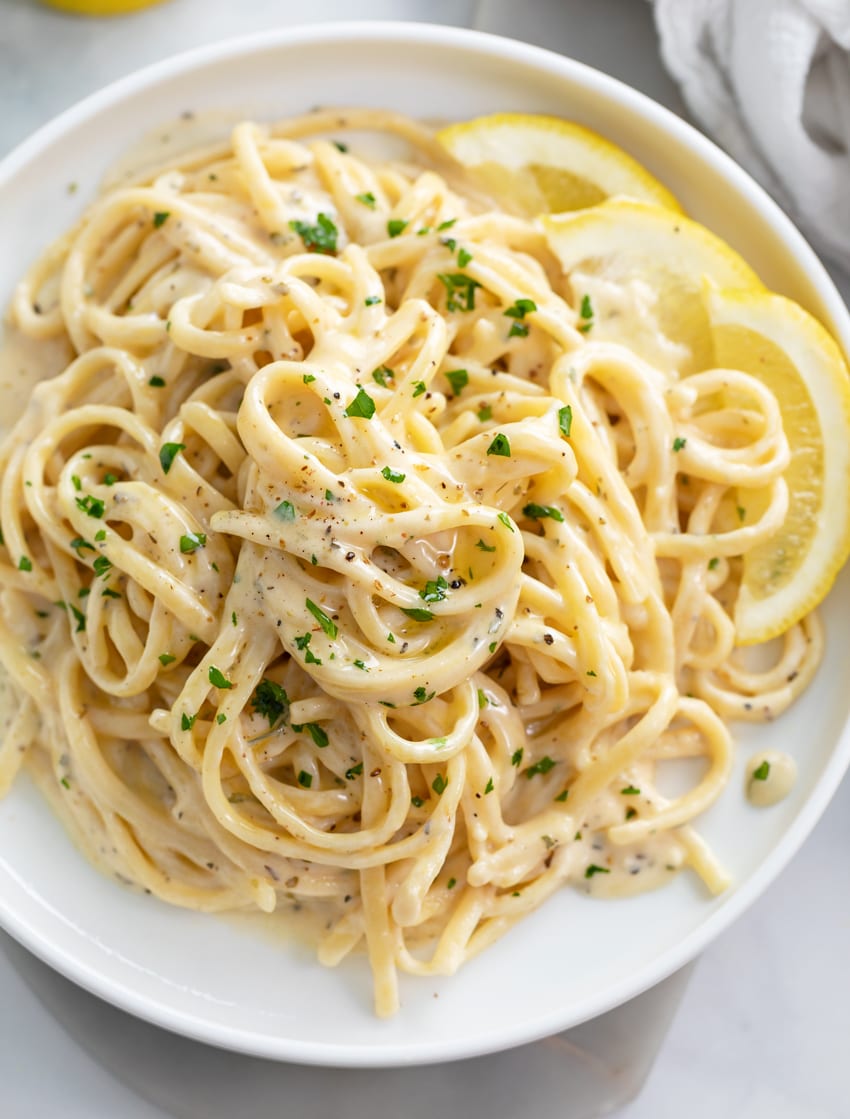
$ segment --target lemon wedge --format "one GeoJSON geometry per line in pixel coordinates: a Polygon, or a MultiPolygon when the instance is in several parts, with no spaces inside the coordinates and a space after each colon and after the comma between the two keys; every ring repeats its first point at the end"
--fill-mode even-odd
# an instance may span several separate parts
{"type": "Polygon", "coordinates": [[[592,206],[614,195],[625,195],[676,210],[681,209],[675,197],[638,162],[617,146],[590,130],[573,122],[547,116],[503,112],[452,125],[439,132],[437,138],[457,160],[470,170],[485,189],[511,197],[530,217],[543,212],[556,213],[592,206]]]}
{"type": "Polygon", "coordinates": [[[617,197],[581,212],[541,217],[548,241],[569,279],[574,307],[583,309],[581,326],[589,338],[615,341],[625,345],[659,369],[682,375],[709,367],[714,357],[704,295],[705,278],[720,288],[764,290],[758,276],[732,248],[701,225],[671,210],[617,197]]]}
{"type": "Polygon", "coordinates": [[[779,401],[792,458],[785,475],[791,501],[784,523],[775,535],[746,554],[734,618],[739,644],[762,642],[783,632],[822,601],[850,552],[850,375],[838,346],[819,323],[795,303],[779,295],[762,292],[708,292],[706,298],[717,367],[740,369],[762,381],[779,401]]]}

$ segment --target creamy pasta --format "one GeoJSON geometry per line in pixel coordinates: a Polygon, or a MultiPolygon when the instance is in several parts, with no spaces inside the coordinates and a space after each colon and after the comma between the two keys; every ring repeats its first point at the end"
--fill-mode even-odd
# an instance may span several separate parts
{"type": "Polygon", "coordinates": [[[821,632],[811,617],[785,634],[779,655],[758,672],[737,657],[732,612],[743,554],[769,536],[785,515],[788,450],[777,402],[760,382],[736,370],[699,369],[679,379],[683,356],[646,312],[638,329],[656,339],[657,365],[602,337],[601,323],[635,293],[591,291],[560,269],[539,227],[475,188],[424,128],[385,112],[316,113],[269,127],[242,122],[226,144],[194,151],[106,192],[22,280],[11,307],[12,326],[53,364],[2,444],[0,656],[18,700],[0,751],[0,787],[7,788],[24,761],[76,840],[100,867],[168,902],[206,911],[307,906],[322,919],[319,958],[330,965],[365,947],[380,1015],[397,1009],[397,972],[450,974],[568,882],[599,895],[649,889],[689,866],[716,892],[727,878],[691,823],[725,788],[733,755],[728,721],[774,717],[807,685],[820,656],[821,632]],[[410,149],[395,159],[363,159],[334,141],[346,128],[392,134],[410,149]],[[660,776],[667,762],[692,759],[685,790],[666,794],[660,776]],[[764,496],[759,514],[739,523],[735,495],[748,487],[764,496]]]}

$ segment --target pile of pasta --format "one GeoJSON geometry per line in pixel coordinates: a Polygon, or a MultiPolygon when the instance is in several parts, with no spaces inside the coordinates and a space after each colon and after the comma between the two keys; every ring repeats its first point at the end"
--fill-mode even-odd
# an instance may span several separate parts
{"type": "Polygon", "coordinates": [[[735,371],[700,370],[677,382],[621,345],[593,339],[593,307],[550,252],[541,229],[477,190],[424,129],[400,117],[366,110],[235,127],[230,143],[191,152],[102,196],[20,283],[11,312],[14,328],[61,355],[2,444],[0,657],[20,700],[0,755],[4,787],[24,761],[78,843],[102,869],[171,903],[206,911],[308,907],[321,918],[320,960],[331,965],[366,947],[380,1015],[397,1008],[397,972],[450,974],[568,882],[599,895],[649,889],[690,866],[716,891],[727,878],[691,823],[722,791],[732,764],[728,720],[772,718],[807,684],[819,657],[820,634],[812,618],[791,629],[773,666],[757,673],[735,658],[732,613],[742,554],[772,533],[782,512],[788,450],[776,401],[757,380],[735,371]],[[388,160],[359,158],[333,138],[352,128],[390,134],[410,151],[388,160]],[[760,485],[774,496],[744,527],[734,513],[737,485],[760,485]],[[659,787],[664,762],[701,758],[675,796],[659,787]]]}

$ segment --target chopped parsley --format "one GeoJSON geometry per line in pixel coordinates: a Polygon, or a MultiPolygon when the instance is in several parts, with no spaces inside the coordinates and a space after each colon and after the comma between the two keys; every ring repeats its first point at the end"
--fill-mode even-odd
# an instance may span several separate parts
{"type": "Polygon", "coordinates": [[[382,387],[388,388],[387,379],[394,379],[394,371],[384,364],[373,371],[372,376],[373,380],[382,387]]]}
{"type": "Polygon", "coordinates": [[[554,798],[555,802],[559,802],[561,803],[566,802],[569,793],[569,789],[565,789],[559,794],[554,798]]]}
{"type": "Polygon", "coordinates": [[[753,771],[753,780],[763,781],[767,780],[770,772],[770,766],[769,762],[765,760],[753,771]]]}
{"type": "Polygon", "coordinates": [[[167,442],[159,449],[159,459],[163,473],[168,474],[175,458],[180,451],[185,450],[185,444],[174,442],[167,442]]]}
{"type": "Polygon", "coordinates": [[[586,333],[593,327],[594,313],[589,293],[585,294],[582,299],[579,314],[582,321],[578,326],[579,332],[586,333]]]}
{"type": "Polygon", "coordinates": [[[469,381],[468,371],[464,368],[445,372],[445,376],[451,387],[454,396],[459,396],[464,388],[468,385],[469,381]]]}
{"type": "Polygon", "coordinates": [[[76,474],[71,476],[72,485],[77,492],[81,491],[82,485],[81,479],[76,474]]]}
{"type": "Polygon", "coordinates": [[[405,473],[398,472],[386,465],[381,471],[382,476],[388,481],[399,484],[404,481],[406,477],[405,473]]]}
{"type": "Polygon", "coordinates": [[[73,614],[75,619],[77,622],[77,626],[75,632],[84,632],[86,629],[86,617],[79,609],[72,605],[69,605],[69,608],[73,614]]]}
{"type": "Polygon", "coordinates": [[[374,210],[376,206],[376,198],[372,192],[365,192],[355,196],[355,199],[364,205],[374,210]]]}
{"type": "Polygon", "coordinates": [[[486,544],[483,539],[479,539],[476,544],[476,547],[485,552],[496,552],[496,546],[491,546],[486,544]]]}
{"type": "Polygon", "coordinates": [[[432,620],[434,616],[430,611],[419,608],[401,608],[403,613],[414,621],[425,622],[432,620]]]}
{"type": "Polygon", "coordinates": [[[487,455],[503,457],[511,457],[511,449],[508,437],[503,433],[498,433],[493,439],[490,445],[487,449],[487,455]]]}
{"type": "Polygon", "coordinates": [[[492,419],[492,408],[490,404],[486,404],[481,406],[477,413],[477,417],[482,423],[492,419]]]}
{"type": "Polygon", "coordinates": [[[172,663],[176,660],[176,656],[172,654],[168,653],[163,653],[159,655],[158,659],[161,665],[166,666],[172,663]]]}
{"type": "Polygon", "coordinates": [[[431,786],[433,790],[437,795],[441,795],[445,790],[447,786],[447,779],[439,772],[433,781],[431,786]]]}
{"type": "Polygon", "coordinates": [[[346,780],[352,780],[357,776],[362,775],[363,771],[363,763],[360,762],[346,770],[345,774],[346,780]]]}
{"type": "Polygon", "coordinates": [[[559,409],[558,416],[559,430],[564,438],[569,438],[571,430],[572,418],[572,410],[570,404],[559,409]]]}
{"type": "Polygon", "coordinates": [[[415,689],[413,694],[415,701],[413,705],[420,705],[430,701],[434,697],[436,693],[435,691],[427,692],[425,686],[420,686],[415,689]]]}
{"type": "Polygon", "coordinates": [[[167,221],[170,216],[170,212],[166,211],[159,211],[154,213],[153,218],[153,224],[154,228],[159,228],[167,221]]]}
{"type": "Polygon", "coordinates": [[[292,724],[292,730],[298,733],[306,730],[317,747],[322,748],[327,747],[329,743],[329,737],[322,727],[318,724],[310,722],[305,724],[292,724]]]}
{"type": "Polygon", "coordinates": [[[510,518],[506,513],[500,512],[497,516],[499,521],[503,524],[512,532],[516,531],[515,530],[510,518]]]}
{"type": "Polygon", "coordinates": [[[550,506],[546,506],[533,503],[529,503],[523,507],[523,514],[532,519],[542,519],[549,518],[562,523],[564,520],[563,514],[557,508],[550,506]]]}
{"type": "Polygon", "coordinates": [[[345,410],[343,415],[349,418],[360,418],[369,419],[375,414],[375,403],[362,387],[358,386],[358,390],[357,394],[345,410]]]}
{"type": "Polygon", "coordinates": [[[475,290],[481,286],[479,282],[462,273],[438,273],[437,277],[444,286],[447,294],[447,308],[448,312],[459,311],[469,312],[475,309],[475,290]]]}
{"type": "Polygon", "coordinates": [[[103,501],[87,494],[84,498],[75,498],[76,505],[89,516],[99,519],[103,517],[105,510],[105,505],[103,501]]]}
{"type": "Polygon", "coordinates": [[[448,584],[445,578],[440,574],[436,580],[430,580],[426,582],[424,589],[419,591],[419,595],[422,600],[429,603],[443,601],[446,597],[446,592],[448,588],[448,584]]]}
{"type": "Polygon", "coordinates": [[[111,562],[106,556],[98,555],[93,562],[93,569],[96,576],[105,576],[112,566],[111,562]]]}
{"type": "Polygon", "coordinates": [[[256,687],[251,700],[251,705],[259,716],[267,718],[271,730],[279,722],[288,720],[290,703],[287,693],[282,686],[271,680],[264,678],[256,687]]]}
{"type": "Polygon", "coordinates": [[[641,790],[638,788],[630,784],[630,785],[620,790],[621,795],[640,795],[641,790]]]}
{"type": "Polygon", "coordinates": [[[462,247],[458,253],[457,261],[460,268],[465,268],[473,258],[472,254],[462,247]]]}
{"type": "Polygon", "coordinates": [[[210,666],[208,672],[208,678],[210,683],[215,687],[222,690],[231,689],[233,686],[232,682],[228,680],[221,670],[214,666],[210,666]]]}
{"type": "Polygon", "coordinates": [[[33,568],[31,560],[26,556],[21,556],[19,561],[18,568],[20,571],[31,572],[33,568]]]}
{"type": "Polygon", "coordinates": [[[708,570],[713,570],[717,568],[719,564],[719,557],[712,557],[708,563],[708,570]]]}
{"type": "Polygon", "coordinates": [[[308,610],[318,622],[325,634],[334,639],[338,634],[338,628],[331,618],[326,614],[311,600],[307,598],[305,604],[308,610]]]}
{"type": "Polygon", "coordinates": [[[202,533],[189,533],[180,536],[179,541],[180,552],[184,554],[190,554],[206,545],[206,535],[202,533]]]}
{"type": "Polygon", "coordinates": [[[440,232],[444,231],[450,228],[457,222],[458,218],[453,218],[444,221],[440,223],[437,227],[437,231],[440,232]]]}
{"type": "Polygon", "coordinates": [[[539,761],[528,767],[525,772],[526,779],[530,779],[539,774],[542,775],[547,773],[555,766],[556,762],[547,755],[544,755],[539,761]]]}
{"type": "Polygon", "coordinates": [[[338,228],[326,213],[318,213],[316,224],[298,220],[290,220],[289,227],[300,236],[308,252],[315,252],[330,255],[336,254],[337,248],[338,228]]]}
{"type": "Polygon", "coordinates": [[[423,806],[425,802],[421,797],[415,795],[411,797],[411,804],[415,807],[419,808],[423,806]]]}
{"type": "Polygon", "coordinates": [[[407,220],[399,219],[390,219],[387,224],[387,231],[390,238],[394,238],[403,233],[409,223],[407,220]]]}
{"type": "Polygon", "coordinates": [[[484,790],[484,794],[487,795],[494,790],[494,784],[493,779],[491,776],[488,780],[484,790]]]}
{"type": "Polygon", "coordinates": [[[302,378],[302,382],[306,385],[315,382],[316,378],[314,374],[303,374],[302,378]]]}
{"type": "Polygon", "coordinates": [[[593,864],[591,864],[586,868],[584,877],[588,879],[592,878],[596,874],[606,874],[610,873],[609,869],[593,864]]]}
{"type": "Polygon", "coordinates": [[[527,314],[537,310],[537,305],[533,300],[526,298],[519,298],[509,307],[503,312],[504,316],[517,320],[523,320],[527,314]]]}
{"type": "Polygon", "coordinates": [[[522,761],[524,752],[523,748],[518,748],[513,754],[511,758],[511,765],[518,768],[522,761]]]}
{"type": "Polygon", "coordinates": [[[312,775],[303,770],[302,769],[299,773],[297,778],[298,784],[305,788],[310,788],[313,780],[312,775]]]}
{"type": "Polygon", "coordinates": [[[481,710],[489,705],[489,701],[481,688],[477,688],[477,695],[479,707],[481,710]]]}
{"type": "Polygon", "coordinates": [[[426,392],[426,386],[424,382],[419,380],[413,382],[413,390],[412,396],[415,398],[422,394],[426,392]]]}
{"type": "Polygon", "coordinates": [[[321,659],[317,658],[309,648],[312,637],[312,633],[308,633],[295,638],[295,643],[298,650],[303,651],[305,655],[305,662],[320,665],[322,664],[321,659]]]}
{"type": "Polygon", "coordinates": [[[365,306],[373,306],[381,303],[383,301],[379,295],[370,295],[365,298],[364,302],[365,306]]]}
{"type": "Polygon", "coordinates": [[[165,387],[166,381],[160,375],[155,375],[150,378],[148,382],[149,386],[159,388],[165,387]]]}
{"type": "Polygon", "coordinates": [[[673,442],[672,448],[673,452],[677,453],[683,449],[686,445],[687,439],[683,437],[676,437],[673,442]]]}
{"type": "Polygon", "coordinates": [[[184,712],[181,716],[181,729],[184,731],[188,731],[192,729],[197,718],[197,714],[189,715],[184,712]]]}
{"type": "Polygon", "coordinates": [[[296,512],[293,504],[287,500],[283,500],[273,511],[275,516],[280,520],[290,522],[294,521],[296,517],[296,512]]]}

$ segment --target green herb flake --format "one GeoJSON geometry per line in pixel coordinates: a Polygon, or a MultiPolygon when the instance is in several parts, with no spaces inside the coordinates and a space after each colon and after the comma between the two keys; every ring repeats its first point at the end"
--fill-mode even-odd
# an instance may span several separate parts
{"type": "Polygon", "coordinates": [[[373,380],[382,387],[387,388],[391,387],[386,381],[394,379],[395,374],[393,370],[385,365],[382,365],[374,370],[372,374],[373,380]]]}
{"type": "Polygon", "coordinates": [[[462,273],[438,273],[437,277],[446,289],[447,297],[447,308],[449,312],[458,311],[469,312],[475,310],[475,290],[481,286],[479,282],[462,273]]]}
{"type": "Polygon", "coordinates": [[[202,533],[189,533],[180,536],[179,541],[180,552],[184,554],[190,554],[206,545],[206,535],[202,533]]]}
{"type": "Polygon", "coordinates": [[[60,784],[67,790],[71,788],[68,778],[63,776],[60,780],[60,784]]]}
{"type": "Polygon", "coordinates": [[[96,576],[104,577],[112,567],[111,561],[106,556],[100,555],[93,560],[93,569],[96,576]]]}
{"type": "Polygon", "coordinates": [[[464,268],[473,260],[473,255],[464,248],[461,248],[458,253],[457,261],[460,268],[464,268]]]}
{"type": "Polygon", "coordinates": [[[387,224],[387,231],[390,238],[394,238],[397,237],[403,233],[409,223],[407,220],[399,219],[390,219],[387,224]]]}
{"type": "Polygon", "coordinates": [[[437,227],[437,231],[440,232],[444,231],[450,228],[457,222],[458,218],[453,218],[444,221],[440,223],[437,227]]]}
{"type": "Polygon", "coordinates": [[[753,772],[753,780],[763,781],[767,780],[770,772],[770,763],[765,759],[753,772]]]}
{"type": "Polygon", "coordinates": [[[370,295],[365,298],[364,303],[367,307],[376,305],[382,303],[382,298],[378,295],[370,295]]]}
{"type": "Polygon", "coordinates": [[[414,807],[419,808],[423,806],[425,802],[421,797],[415,795],[411,797],[411,803],[414,807]]]}
{"type": "Polygon", "coordinates": [[[486,696],[484,692],[481,688],[477,688],[477,694],[479,709],[483,709],[489,705],[489,701],[486,696]]]}
{"type": "Polygon", "coordinates": [[[625,816],[625,820],[629,820],[632,819],[638,815],[637,810],[633,807],[630,806],[626,811],[625,816]]]}
{"type": "Polygon", "coordinates": [[[511,457],[511,449],[508,437],[502,433],[498,433],[493,439],[486,453],[488,456],[511,457]]]}
{"type": "Polygon", "coordinates": [[[708,570],[714,570],[718,567],[719,563],[719,557],[712,557],[708,563],[708,570]]]}
{"type": "Polygon", "coordinates": [[[75,490],[79,492],[82,488],[82,483],[80,478],[76,475],[72,475],[71,478],[72,484],[75,490]]]}
{"type": "Polygon", "coordinates": [[[30,572],[34,569],[31,560],[26,556],[21,556],[18,565],[18,570],[26,572],[30,572]]]}
{"type": "Polygon", "coordinates": [[[570,436],[572,421],[572,410],[570,404],[559,409],[558,418],[559,430],[564,438],[569,438],[570,436]]]}
{"type": "Polygon", "coordinates": [[[371,192],[365,192],[355,196],[355,199],[362,204],[374,210],[376,206],[376,200],[375,195],[371,192]]]}
{"type": "MultiPolygon", "coordinates": [[[[97,542],[102,542],[106,540],[106,536],[107,534],[105,529],[100,529],[95,535],[94,540],[97,542]]],[[[92,550],[94,550],[92,546],[87,544],[84,540],[81,543],[88,547],[92,547],[92,550]]],[[[77,541],[80,542],[78,538],[77,537],[77,541]]],[[[73,541],[72,544],[73,547],[73,541]]]]}
{"type": "Polygon", "coordinates": [[[549,772],[557,763],[547,755],[546,755],[537,762],[528,767],[525,771],[525,775],[528,780],[539,774],[543,775],[549,772]]]}
{"type": "Polygon", "coordinates": [[[451,387],[454,396],[459,396],[464,388],[468,385],[469,381],[468,371],[464,368],[445,372],[445,376],[451,387]]]}
{"type": "Polygon", "coordinates": [[[224,713],[218,713],[216,716],[216,723],[219,725],[223,724],[227,719],[227,715],[224,713]]]}
{"type": "Polygon", "coordinates": [[[495,552],[497,547],[493,546],[487,545],[483,539],[479,539],[476,544],[477,548],[485,552],[495,552]]]}
{"type": "Polygon", "coordinates": [[[159,211],[154,213],[153,218],[153,224],[154,228],[159,228],[167,221],[170,216],[170,212],[166,211],[159,211]]]}
{"type": "Polygon", "coordinates": [[[446,592],[448,589],[448,583],[442,575],[439,575],[436,580],[430,580],[426,582],[424,589],[419,591],[419,597],[424,601],[429,603],[443,601],[446,597],[446,592]]]}
{"type": "Polygon", "coordinates": [[[308,610],[318,622],[325,634],[332,638],[338,637],[338,627],[328,615],[324,613],[321,608],[308,598],[305,603],[308,610]]]}
{"type": "Polygon", "coordinates": [[[339,152],[344,154],[348,152],[349,148],[347,144],[343,142],[338,140],[331,141],[334,146],[339,152]]]}
{"type": "Polygon", "coordinates": [[[307,251],[331,255],[335,254],[337,250],[338,229],[327,213],[318,213],[316,224],[298,220],[289,221],[289,227],[300,236],[307,251]]]}
{"type": "Polygon", "coordinates": [[[588,879],[592,878],[595,874],[606,874],[610,873],[609,869],[591,863],[585,870],[584,878],[588,879]]]}
{"type": "Polygon", "coordinates": [[[298,733],[306,730],[316,746],[323,749],[329,745],[329,738],[327,734],[319,724],[313,722],[304,724],[292,724],[292,730],[298,733]]]}
{"type": "Polygon", "coordinates": [[[75,502],[78,508],[89,516],[98,519],[103,517],[105,510],[105,503],[101,500],[96,498],[91,495],[87,495],[83,498],[75,498],[75,502]]]}
{"type": "Polygon", "coordinates": [[[620,790],[621,795],[640,795],[641,790],[638,788],[630,784],[620,790]]]}
{"type": "Polygon", "coordinates": [[[434,616],[430,611],[419,608],[401,608],[402,612],[411,619],[420,622],[427,622],[432,620],[434,616]]]}
{"type": "Polygon", "coordinates": [[[312,775],[303,770],[301,770],[298,775],[297,780],[299,785],[309,789],[312,785],[313,778],[312,775]]]}
{"type": "Polygon", "coordinates": [[[316,378],[314,374],[303,374],[302,381],[305,385],[315,382],[316,378]]]}
{"type": "Polygon", "coordinates": [[[523,748],[518,748],[513,754],[511,758],[511,765],[518,768],[522,761],[524,752],[523,748]]]}
{"type": "Polygon", "coordinates": [[[484,795],[488,795],[490,793],[494,791],[494,784],[492,775],[488,780],[484,790],[484,795]]]}
{"type": "Polygon", "coordinates": [[[435,691],[427,692],[425,686],[420,686],[415,689],[413,693],[415,701],[413,705],[420,705],[428,702],[434,697],[436,693],[435,691]]]}
{"type": "Polygon", "coordinates": [[[564,520],[563,514],[557,508],[550,506],[546,506],[533,503],[529,503],[523,507],[523,514],[532,519],[542,519],[549,518],[562,523],[564,520]]]}
{"type": "Polygon", "coordinates": [[[86,629],[86,617],[79,609],[72,605],[69,605],[69,609],[73,614],[77,624],[75,632],[84,632],[86,629]]]}
{"type": "Polygon", "coordinates": [[[561,803],[566,802],[569,793],[569,789],[565,789],[554,798],[555,802],[561,803]]]}
{"type": "Polygon", "coordinates": [[[343,414],[349,418],[358,418],[371,419],[375,412],[375,403],[362,387],[358,386],[358,390],[357,394],[345,410],[343,414]]]}
{"type": "Polygon", "coordinates": [[[365,663],[362,659],[356,659],[353,661],[353,665],[360,670],[368,672],[369,670],[365,663]]]}
{"type": "Polygon", "coordinates": [[[286,721],[289,714],[290,702],[284,687],[267,678],[263,678],[256,687],[251,699],[251,705],[258,716],[267,718],[271,730],[281,721],[286,721]]]}
{"type": "Polygon", "coordinates": [[[746,508],[741,506],[736,506],[736,511],[739,519],[742,523],[746,517],[746,508]]]}
{"type": "Polygon", "coordinates": [[[172,663],[177,659],[175,655],[168,653],[163,653],[158,656],[158,659],[161,665],[166,666],[172,663]]]}
{"type": "Polygon", "coordinates": [[[426,386],[424,382],[419,380],[413,382],[413,390],[412,396],[415,398],[422,394],[426,392],[426,386]]]}
{"type": "Polygon", "coordinates": [[[482,423],[492,419],[492,407],[488,403],[480,407],[477,413],[477,417],[482,423]]]}
{"type": "Polygon", "coordinates": [[[677,453],[684,449],[687,443],[687,439],[683,437],[676,437],[673,442],[672,448],[673,452],[677,453]]]}
{"type": "Polygon", "coordinates": [[[165,379],[158,375],[153,375],[155,376],[150,377],[148,383],[149,387],[161,388],[165,387],[166,383],[165,379]]]}
{"type": "Polygon", "coordinates": [[[401,483],[406,479],[406,474],[392,470],[389,466],[385,466],[381,471],[382,476],[388,481],[397,484],[401,483]]]}
{"type": "Polygon", "coordinates": [[[442,795],[447,786],[447,779],[439,772],[432,783],[431,787],[437,795],[442,795]]]}
{"type": "Polygon", "coordinates": [[[272,510],[274,514],[280,521],[293,522],[296,518],[296,511],[294,506],[289,500],[284,500],[272,510]]]}
{"type": "Polygon", "coordinates": [[[102,592],[101,597],[105,597],[110,598],[119,599],[123,597],[120,593],[108,587],[106,587],[102,592]]]}
{"type": "Polygon", "coordinates": [[[179,452],[185,450],[185,444],[174,442],[167,442],[159,449],[159,459],[163,473],[168,474],[171,468],[175,458],[179,452]]]}
{"type": "Polygon", "coordinates": [[[215,666],[210,666],[208,672],[208,677],[210,684],[219,689],[223,690],[232,689],[233,685],[221,671],[215,666]]]}
{"type": "Polygon", "coordinates": [[[346,770],[345,774],[346,780],[352,780],[357,776],[362,775],[363,771],[363,763],[360,762],[346,770]]]}
{"type": "Polygon", "coordinates": [[[593,326],[594,313],[589,293],[585,294],[582,299],[579,312],[582,322],[578,327],[579,331],[586,334],[593,326]]]}
{"type": "Polygon", "coordinates": [[[513,322],[508,333],[508,338],[517,337],[527,337],[529,333],[530,327],[528,323],[513,322]]]}
{"type": "Polygon", "coordinates": [[[509,516],[505,512],[500,512],[497,516],[498,520],[504,525],[512,532],[516,531],[515,530],[514,526],[509,516]]]}
{"type": "Polygon", "coordinates": [[[184,731],[188,731],[192,729],[197,718],[197,714],[189,715],[184,712],[181,716],[181,729],[184,731]]]}

